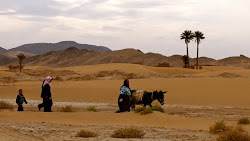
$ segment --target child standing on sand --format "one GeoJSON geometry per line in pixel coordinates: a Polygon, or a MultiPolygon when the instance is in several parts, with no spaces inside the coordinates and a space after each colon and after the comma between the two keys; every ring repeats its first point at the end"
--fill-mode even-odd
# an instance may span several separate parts
{"type": "Polygon", "coordinates": [[[16,102],[18,105],[18,110],[16,111],[23,111],[23,106],[22,105],[24,101],[26,104],[28,103],[25,98],[23,94],[23,92],[21,88],[19,91],[19,94],[17,95],[16,102]]]}

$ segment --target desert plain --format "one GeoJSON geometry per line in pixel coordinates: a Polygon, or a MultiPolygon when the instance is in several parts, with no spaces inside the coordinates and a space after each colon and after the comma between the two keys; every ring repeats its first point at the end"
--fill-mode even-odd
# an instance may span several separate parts
{"type": "MultiPolygon", "coordinates": [[[[140,139],[128,139],[131,140],[195,140],[199,141],[204,140],[216,140],[217,135],[209,134],[209,127],[217,121],[224,120],[228,126],[237,126],[237,122],[239,118],[244,117],[250,118],[250,69],[228,66],[203,66],[202,70],[168,67],[169,68],[147,66],[135,64],[122,64],[116,63],[112,64],[106,64],[57,68],[38,66],[25,66],[23,73],[15,72],[11,72],[5,67],[0,67],[0,100],[7,101],[15,106],[15,110],[0,110],[0,140],[29,140],[33,141],[48,140],[60,140],[64,141],[79,140],[128,140],[124,139],[111,138],[110,136],[114,130],[124,127],[135,127],[144,131],[146,135],[140,139]],[[141,115],[132,111],[128,113],[114,113],[118,108],[117,101],[119,94],[119,90],[125,78],[129,78],[131,89],[152,91],[157,90],[168,91],[165,95],[165,103],[162,107],[165,112],[163,113],[155,111],[149,114],[141,115]],[[45,113],[38,110],[37,105],[43,101],[40,97],[42,81],[48,75],[53,76],[52,88],[53,108],[51,113],[45,113]],[[19,89],[23,89],[28,105],[24,104],[24,112],[16,112],[15,100],[19,89]],[[75,137],[76,133],[82,129],[97,132],[100,136],[86,139],[84,138],[75,137]],[[60,108],[69,105],[75,108],[75,112],[61,112],[60,108]],[[96,106],[97,112],[87,111],[88,106],[96,106]]],[[[243,125],[249,134],[250,132],[250,125],[243,125]]],[[[159,104],[158,101],[154,101],[153,105],[159,104]]]]}

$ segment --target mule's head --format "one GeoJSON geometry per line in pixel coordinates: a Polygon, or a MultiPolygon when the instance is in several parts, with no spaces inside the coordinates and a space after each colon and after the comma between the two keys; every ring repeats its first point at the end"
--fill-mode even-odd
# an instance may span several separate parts
{"type": "Polygon", "coordinates": [[[162,105],[164,105],[164,94],[167,92],[159,91],[154,91],[154,95],[156,95],[157,99],[161,104],[162,105]]]}
{"type": "Polygon", "coordinates": [[[160,105],[164,105],[164,94],[167,92],[159,91],[155,91],[153,92],[155,99],[156,99],[162,104],[160,105]]]}
{"type": "Polygon", "coordinates": [[[137,90],[131,90],[131,94],[134,94],[136,91],[137,90]]]}

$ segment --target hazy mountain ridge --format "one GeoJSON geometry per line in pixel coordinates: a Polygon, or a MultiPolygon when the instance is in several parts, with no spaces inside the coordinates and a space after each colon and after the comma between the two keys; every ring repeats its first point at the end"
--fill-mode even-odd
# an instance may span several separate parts
{"type": "Polygon", "coordinates": [[[61,41],[63,42],[53,43],[39,43],[25,44],[11,49],[8,51],[20,51],[28,53],[37,54],[43,54],[52,51],[57,51],[66,49],[73,46],[79,49],[93,50],[96,51],[101,52],[112,51],[109,48],[101,46],[92,45],[84,44],[80,44],[76,42],[72,41],[61,41]]]}
{"type": "Polygon", "coordinates": [[[7,50],[1,47],[0,48],[0,52],[3,52],[7,50]]]}
{"type": "Polygon", "coordinates": [[[1,55],[11,58],[17,58],[17,55],[20,53],[24,54],[26,57],[30,57],[38,55],[36,54],[28,53],[20,51],[10,51],[6,50],[8,51],[0,52],[1,55]]]}

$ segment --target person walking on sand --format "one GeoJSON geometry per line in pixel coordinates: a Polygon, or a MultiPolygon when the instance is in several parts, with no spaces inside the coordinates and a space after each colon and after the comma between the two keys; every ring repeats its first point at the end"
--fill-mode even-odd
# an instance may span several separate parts
{"type": "Polygon", "coordinates": [[[44,107],[44,112],[51,112],[51,108],[53,104],[52,100],[51,89],[51,83],[53,79],[51,76],[47,76],[43,82],[42,87],[41,99],[42,97],[43,99],[43,103],[38,105],[39,110],[39,112],[41,108],[44,107]]]}
{"type": "Polygon", "coordinates": [[[19,94],[17,95],[16,102],[18,106],[17,112],[18,111],[23,111],[23,106],[22,105],[24,101],[26,104],[28,103],[25,98],[23,94],[23,90],[21,89],[19,89],[19,94]]]}
{"type": "Polygon", "coordinates": [[[125,112],[129,112],[130,110],[130,105],[129,96],[131,96],[131,91],[129,85],[129,81],[127,78],[125,81],[124,79],[124,83],[123,85],[120,89],[120,94],[118,100],[119,110],[115,113],[125,112]]]}

